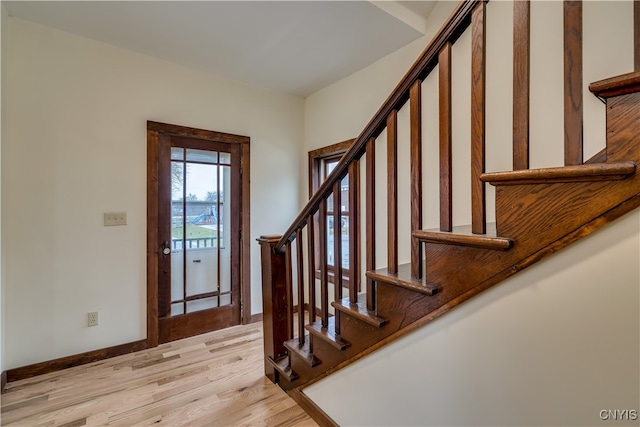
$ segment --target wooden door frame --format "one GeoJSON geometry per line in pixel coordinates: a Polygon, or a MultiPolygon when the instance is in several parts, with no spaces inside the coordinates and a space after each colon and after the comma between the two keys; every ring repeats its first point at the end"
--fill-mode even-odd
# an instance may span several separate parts
{"type": "Polygon", "coordinates": [[[249,178],[250,164],[249,137],[162,123],[151,121],[147,121],[147,279],[147,348],[159,346],[158,289],[158,257],[161,243],[158,237],[159,183],[158,177],[159,163],[159,141],[161,136],[174,136],[187,137],[230,144],[240,144],[240,174],[241,178],[240,213],[241,240],[240,249],[240,296],[241,324],[251,323],[250,305],[251,300],[250,271],[250,215],[249,178]]]}

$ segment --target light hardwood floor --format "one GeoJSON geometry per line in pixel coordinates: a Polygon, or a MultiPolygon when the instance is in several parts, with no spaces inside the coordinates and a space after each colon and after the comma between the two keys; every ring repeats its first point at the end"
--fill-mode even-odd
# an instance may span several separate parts
{"type": "Polygon", "coordinates": [[[1,396],[1,422],[3,426],[83,426],[106,425],[127,426],[150,425],[195,426],[318,426],[284,391],[263,376],[262,323],[255,323],[231,328],[165,344],[158,347],[7,384],[6,392],[1,396]]]}

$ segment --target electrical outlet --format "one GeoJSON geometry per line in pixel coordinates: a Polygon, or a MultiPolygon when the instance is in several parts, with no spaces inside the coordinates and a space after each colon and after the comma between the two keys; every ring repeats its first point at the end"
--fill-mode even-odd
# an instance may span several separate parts
{"type": "Polygon", "coordinates": [[[104,218],[104,226],[112,226],[127,225],[127,221],[126,212],[106,212],[103,214],[104,218]]]}
{"type": "Polygon", "coordinates": [[[89,312],[88,315],[88,326],[96,326],[100,323],[99,322],[98,312],[89,312]]]}

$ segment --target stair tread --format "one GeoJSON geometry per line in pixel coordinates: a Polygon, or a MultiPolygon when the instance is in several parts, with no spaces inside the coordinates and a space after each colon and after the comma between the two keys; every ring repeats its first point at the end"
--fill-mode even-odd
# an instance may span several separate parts
{"type": "Polygon", "coordinates": [[[306,335],[304,345],[300,347],[298,338],[295,338],[284,342],[284,346],[289,350],[290,354],[293,353],[298,357],[305,361],[308,365],[312,367],[316,366],[322,362],[310,352],[309,347],[309,337],[310,336],[306,335]]]}
{"type": "Polygon", "coordinates": [[[482,174],[480,178],[484,182],[488,182],[493,185],[514,185],[544,183],[557,183],[578,182],[612,180],[619,180],[624,179],[635,173],[636,169],[636,164],[631,161],[626,162],[612,163],[596,163],[559,167],[498,172],[486,173],[482,174]]]}
{"type": "Polygon", "coordinates": [[[605,98],[632,93],[640,91],[640,71],[635,71],[633,72],[594,82],[589,85],[589,90],[597,96],[601,98],[605,98]]]}
{"type": "Polygon", "coordinates": [[[322,321],[317,321],[311,324],[306,325],[305,327],[310,333],[335,347],[340,350],[344,350],[350,345],[347,341],[343,340],[340,336],[335,334],[335,317],[328,318],[328,324],[327,328],[322,328],[322,321]]]}
{"type": "Polygon", "coordinates": [[[436,294],[441,291],[441,286],[428,282],[425,278],[419,279],[413,278],[411,275],[411,263],[406,263],[408,264],[398,265],[398,273],[392,273],[386,268],[369,271],[366,274],[367,278],[377,281],[409,289],[419,293],[431,296],[436,294]]]}
{"type": "Polygon", "coordinates": [[[487,223],[486,234],[474,234],[471,230],[471,225],[454,226],[452,232],[442,231],[436,229],[416,230],[412,232],[413,237],[425,242],[453,245],[474,247],[487,249],[500,250],[507,250],[513,247],[514,242],[511,238],[497,236],[496,223],[487,223]]]}
{"type": "Polygon", "coordinates": [[[359,294],[357,303],[353,304],[350,301],[348,297],[341,300],[332,302],[333,307],[338,310],[374,326],[379,328],[383,326],[387,323],[387,320],[377,316],[374,312],[368,310],[366,306],[366,294],[359,294]]]}
{"type": "Polygon", "coordinates": [[[288,380],[286,381],[292,382],[298,379],[298,375],[291,369],[289,355],[280,357],[275,360],[270,357],[267,357],[266,360],[278,371],[280,375],[284,376],[288,380]]]}

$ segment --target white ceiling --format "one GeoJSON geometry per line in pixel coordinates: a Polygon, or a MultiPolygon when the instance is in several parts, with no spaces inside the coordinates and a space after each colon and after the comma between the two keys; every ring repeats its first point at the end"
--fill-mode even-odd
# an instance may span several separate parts
{"type": "Polygon", "coordinates": [[[2,1],[9,15],[173,62],[262,88],[304,97],[367,66],[421,36],[424,32],[425,20],[436,2],[432,1],[60,1],[2,1]]]}

